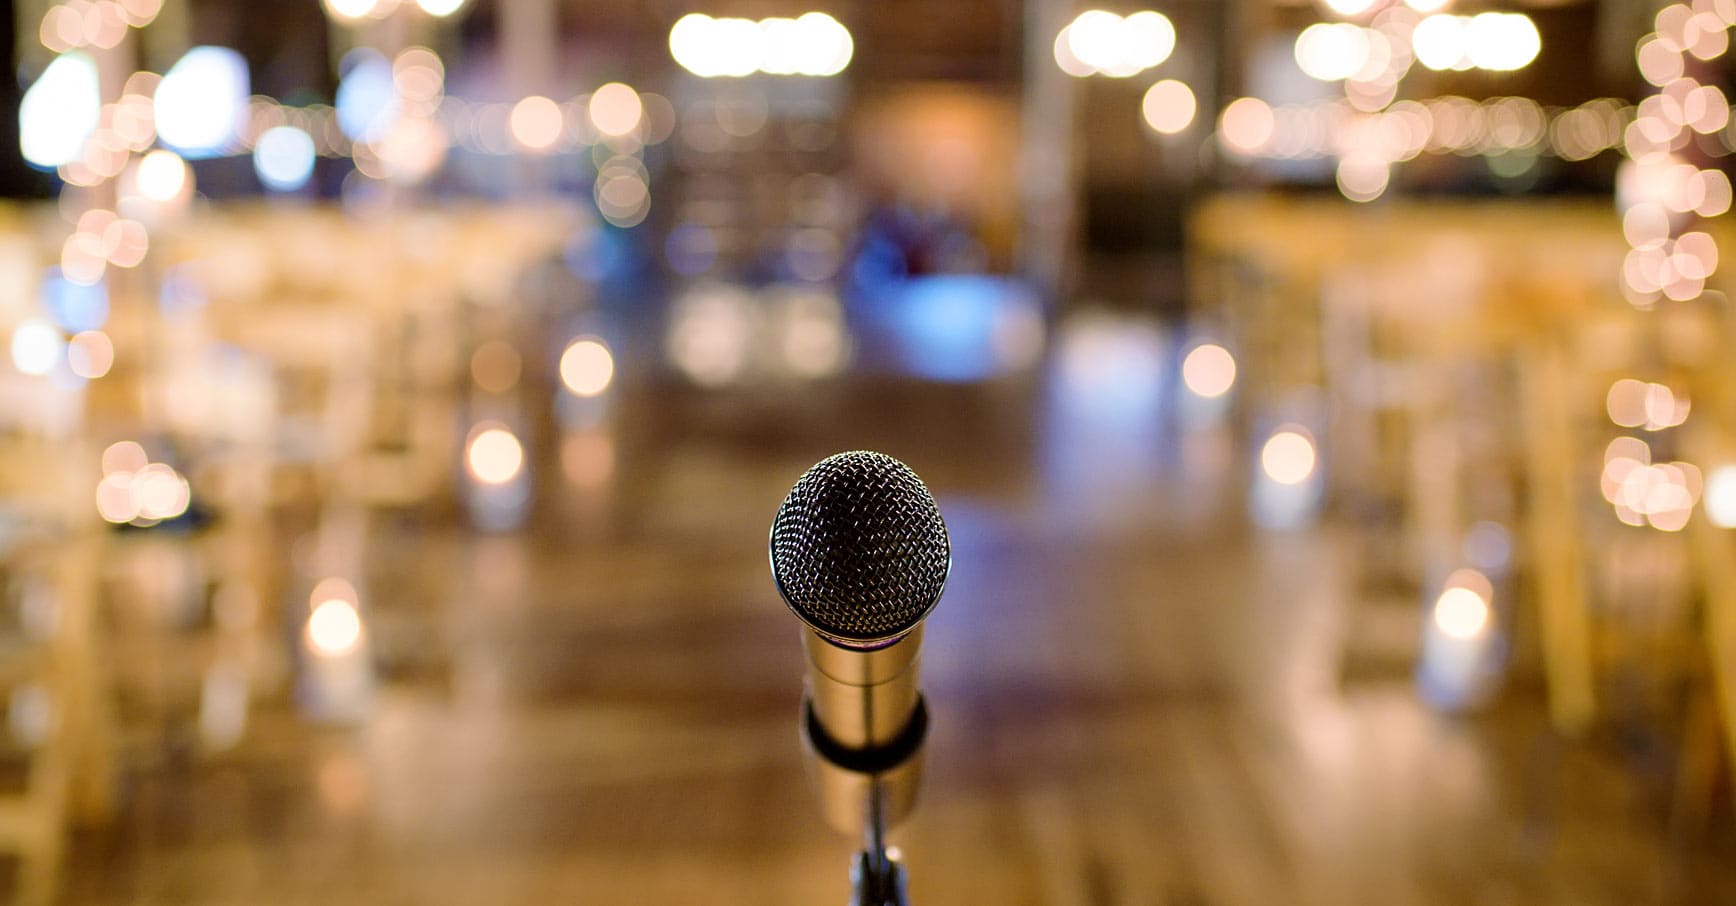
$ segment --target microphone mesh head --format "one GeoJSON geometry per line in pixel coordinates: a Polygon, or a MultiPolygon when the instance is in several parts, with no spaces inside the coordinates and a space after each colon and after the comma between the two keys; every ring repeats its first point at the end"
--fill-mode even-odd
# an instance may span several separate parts
{"type": "Polygon", "coordinates": [[[950,566],[950,542],[935,498],[910,468],[884,453],[857,451],[835,454],[814,465],[799,479],[778,510],[772,528],[770,550],[774,578],[789,607],[814,630],[840,641],[875,642],[896,638],[916,627],[939,600],[950,566]]]}

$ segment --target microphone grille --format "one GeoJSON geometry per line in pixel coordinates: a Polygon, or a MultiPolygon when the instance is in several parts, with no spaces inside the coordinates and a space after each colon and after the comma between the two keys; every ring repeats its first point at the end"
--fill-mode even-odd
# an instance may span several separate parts
{"type": "Polygon", "coordinates": [[[810,627],[840,641],[875,642],[895,638],[915,628],[939,600],[950,566],[950,543],[941,513],[931,493],[908,465],[878,452],[854,451],[828,456],[803,474],[779,508],[772,527],[770,550],[774,578],[789,607],[810,627]]]}

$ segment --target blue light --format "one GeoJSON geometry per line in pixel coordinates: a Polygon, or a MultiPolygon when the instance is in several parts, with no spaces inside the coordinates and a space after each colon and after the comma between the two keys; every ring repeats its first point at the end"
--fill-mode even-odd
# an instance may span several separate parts
{"type": "Polygon", "coordinates": [[[581,279],[594,283],[603,282],[611,277],[626,264],[627,255],[621,238],[614,232],[596,228],[585,228],[575,234],[563,250],[563,259],[570,272],[581,279]]]}
{"type": "Polygon", "coordinates": [[[665,253],[671,269],[684,276],[697,276],[704,273],[712,267],[717,257],[718,245],[710,229],[699,223],[682,223],[671,230],[666,241],[665,253]]]}
{"type": "Polygon", "coordinates": [[[259,139],[254,149],[253,162],[256,173],[266,188],[281,192],[295,191],[305,186],[312,174],[315,162],[315,145],[308,133],[297,127],[284,125],[267,130],[259,139]]]}
{"type": "Polygon", "coordinates": [[[59,268],[49,268],[41,285],[41,301],[44,309],[55,324],[70,333],[99,329],[107,320],[110,305],[106,283],[102,281],[89,285],[82,285],[63,278],[59,268]]]}
{"type": "Polygon", "coordinates": [[[1036,297],[1020,283],[986,275],[953,274],[918,277],[892,285],[885,294],[868,301],[864,314],[885,332],[899,368],[917,376],[939,381],[964,382],[985,379],[1031,364],[1041,341],[1041,309],[1036,297]]]}
{"type": "Polygon", "coordinates": [[[379,52],[365,48],[359,48],[346,55],[340,67],[342,75],[336,96],[337,119],[342,132],[353,141],[367,141],[379,138],[398,116],[399,105],[390,62],[379,52]]]}

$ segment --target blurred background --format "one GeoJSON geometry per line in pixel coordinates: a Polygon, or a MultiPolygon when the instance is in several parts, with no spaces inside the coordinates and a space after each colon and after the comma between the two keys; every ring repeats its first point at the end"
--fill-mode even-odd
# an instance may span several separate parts
{"type": "Polygon", "coordinates": [[[776,505],[808,464],[841,449],[876,448],[908,462],[934,490],[954,538],[952,583],[928,627],[923,673],[933,719],[922,804],[898,834],[918,904],[1643,904],[1736,902],[1736,323],[1718,257],[1731,236],[1730,0],[1177,0],[1089,9],[1080,0],[404,0],[19,0],[9,4],[0,239],[0,901],[21,904],[843,903],[853,842],[828,831],[807,786],[797,732],[802,632],[771,586],[765,540],[776,505]]]}

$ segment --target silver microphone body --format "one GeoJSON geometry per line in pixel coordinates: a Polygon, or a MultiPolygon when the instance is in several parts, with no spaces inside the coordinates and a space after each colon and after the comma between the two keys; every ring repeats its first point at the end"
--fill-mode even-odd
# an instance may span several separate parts
{"type": "Polygon", "coordinates": [[[871,651],[845,649],[811,632],[805,633],[809,667],[802,725],[806,765],[827,823],[843,834],[872,837],[900,823],[913,811],[920,785],[928,718],[918,684],[920,629],[894,643],[871,651]]]}
{"type": "Polygon", "coordinates": [[[808,667],[807,692],[816,723],[836,745],[853,750],[871,750],[891,745],[908,729],[921,699],[918,678],[922,630],[920,626],[888,645],[866,650],[843,647],[811,631],[804,632],[808,667]]]}

